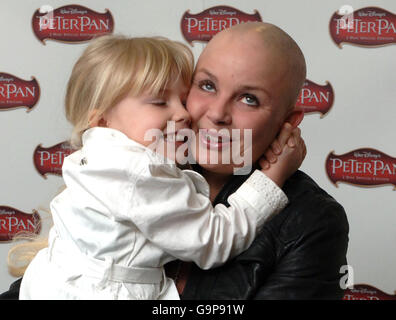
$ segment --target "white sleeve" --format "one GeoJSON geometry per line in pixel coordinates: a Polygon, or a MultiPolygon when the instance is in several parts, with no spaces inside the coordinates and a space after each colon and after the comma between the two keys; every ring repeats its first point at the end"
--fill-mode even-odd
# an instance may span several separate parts
{"type": "Polygon", "coordinates": [[[179,259],[194,262],[204,270],[226,262],[230,258],[247,249],[255,238],[256,234],[269,216],[278,212],[285,207],[288,201],[285,195],[280,188],[260,171],[256,170],[238,190],[228,198],[230,207],[220,204],[213,207],[207,195],[198,192],[190,176],[177,169],[173,169],[166,165],[155,165],[150,167],[150,173],[141,177],[137,180],[130,199],[130,218],[136,225],[145,237],[171,255],[179,259]]]}

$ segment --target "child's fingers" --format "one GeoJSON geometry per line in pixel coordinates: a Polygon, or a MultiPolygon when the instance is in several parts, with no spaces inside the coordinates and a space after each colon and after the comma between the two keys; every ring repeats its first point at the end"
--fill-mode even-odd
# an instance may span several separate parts
{"type": "Polygon", "coordinates": [[[286,122],[283,126],[277,138],[274,142],[277,141],[277,142],[280,146],[281,151],[283,147],[287,142],[287,141],[292,134],[293,128],[293,126],[289,123],[286,122]]]}
{"type": "Polygon", "coordinates": [[[288,146],[292,148],[294,148],[296,145],[296,140],[294,136],[292,136],[288,139],[287,144],[288,146]]]}
{"type": "Polygon", "coordinates": [[[265,170],[270,168],[270,164],[265,158],[261,158],[259,161],[259,164],[261,168],[265,170]]]}
{"type": "Polygon", "coordinates": [[[294,128],[293,128],[292,132],[292,136],[297,137],[295,138],[300,138],[301,136],[301,129],[298,127],[294,128]]]}
{"type": "Polygon", "coordinates": [[[262,169],[269,169],[270,165],[269,161],[264,157],[266,156],[262,156],[258,161],[259,164],[262,169]]]}
{"type": "Polygon", "coordinates": [[[301,140],[301,129],[297,127],[292,130],[291,135],[288,139],[287,142],[288,146],[293,148],[294,147],[296,146],[299,140],[300,138],[301,140]]]}
{"type": "Polygon", "coordinates": [[[268,149],[265,154],[265,158],[270,162],[268,163],[275,163],[277,160],[277,156],[273,153],[271,149],[268,149]]]}
{"type": "Polygon", "coordinates": [[[271,145],[271,149],[274,154],[277,155],[281,154],[282,150],[282,148],[278,140],[276,139],[271,145]]]}

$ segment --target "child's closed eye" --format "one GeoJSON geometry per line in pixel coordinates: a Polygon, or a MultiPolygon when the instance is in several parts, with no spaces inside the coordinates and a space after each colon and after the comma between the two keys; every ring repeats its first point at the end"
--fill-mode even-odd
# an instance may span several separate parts
{"type": "Polygon", "coordinates": [[[166,106],[167,102],[164,100],[154,100],[149,103],[157,106],[166,106]]]}

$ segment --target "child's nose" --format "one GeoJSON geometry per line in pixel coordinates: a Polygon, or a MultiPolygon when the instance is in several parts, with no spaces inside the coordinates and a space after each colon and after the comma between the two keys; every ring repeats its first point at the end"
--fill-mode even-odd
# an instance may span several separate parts
{"type": "Polygon", "coordinates": [[[186,126],[187,124],[189,126],[191,123],[191,117],[187,110],[185,108],[184,104],[181,102],[180,101],[177,105],[176,111],[174,115],[174,121],[179,122],[186,122],[186,126]]]}

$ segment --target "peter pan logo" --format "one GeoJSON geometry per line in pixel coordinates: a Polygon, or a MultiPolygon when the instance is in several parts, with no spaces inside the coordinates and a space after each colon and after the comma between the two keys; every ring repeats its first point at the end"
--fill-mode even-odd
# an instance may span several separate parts
{"type": "Polygon", "coordinates": [[[0,86],[0,95],[8,99],[12,98],[25,97],[34,97],[35,95],[35,88],[33,87],[31,88],[18,86],[14,84],[5,84],[7,85],[0,86]]]}
{"type": "Polygon", "coordinates": [[[260,14],[259,14],[256,9],[254,14],[247,14],[239,10],[226,6],[218,6],[207,9],[200,13],[196,14],[190,14],[188,10],[184,14],[181,21],[181,28],[184,37],[191,45],[193,41],[208,41],[217,33],[236,24],[243,23],[249,21],[262,21],[260,14]]]}
{"type": "Polygon", "coordinates": [[[68,142],[63,142],[48,148],[43,148],[41,145],[37,146],[34,152],[33,158],[35,166],[38,172],[45,178],[47,174],[52,174],[60,176],[62,175],[62,168],[63,162],[65,157],[69,155],[75,151],[72,147],[68,142]]]}
{"type": "Polygon", "coordinates": [[[377,159],[382,157],[381,156],[380,154],[375,154],[369,151],[365,151],[367,152],[355,152],[354,155],[355,158],[373,158],[377,159]]]}
{"type": "Polygon", "coordinates": [[[6,206],[0,206],[0,241],[7,241],[11,240],[17,233],[26,231],[27,232],[32,232],[38,234],[41,228],[41,220],[39,215],[35,209],[32,213],[25,213],[14,208],[6,206]]]}
{"type": "Polygon", "coordinates": [[[382,175],[387,173],[391,175],[395,175],[396,171],[395,172],[396,166],[395,164],[390,165],[383,162],[379,160],[377,161],[373,160],[369,162],[360,162],[356,160],[352,159],[346,160],[344,161],[340,159],[334,158],[330,159],[332,166],[332,174],[336,173],[337,169],[342,169],[343,173],[368,173],[374,175],[372,176],[382,175]]]}
{"type": "Polygon", "coordinates": [[[357,15],[361,17],[367,17],[365,16],[374,17],[381,17],[379,18],[386,16],[386,13],[380,12],[382,13],[379,13],[375,11],[366,10],[368,11],[366,12],[358,12],[357,15]]]}
{"type": "Polygon", "coordinates": [[[319,85],[307,79],[304,84],[297,101],[296,106],[302,108],[306,114],[307,113],[318,112],[322,114],[321,118],[330,110],[333,104],[334,100],[334,92],[332,86],[328,81],[325,85],[319,85]]]}
{"type": "Polygon", "coordinates": [[[336,35],[340,34],[340,31],[346,29],[352,33],[368,33],[373,32],[379,35],[386,33],[387,34],[392,33],[396,33],[395,25],[384,19],[376,19],[375,21],[369,22],[362,21],[358,19],[353,19],[352,22],[354,27],[350,28],[343,27],[344,23],[342,19],[337,19],[336,35]]]}
{"type": "Polygon", "coordinates": [[[347,6],[347,10],[341,11],[334,13],[330,20],[330,34],[337,45],[341,47],[341,43],[350,43],[365,46],[376,46],[396,43],[396,16],[392,13],[380,8],[371,7],[363,8],[353,12],[353,7],[347,6]]]}
{"type": "Polygon", "coordinates": [[[74,30],[83,32],[87,30],[92,31],[96,31],[109,30],[109,20],[99,20],[98,22],[88,17],[84,16],[73,19],[67,19],[63,17],[59,16],[50,19],[41,17],[39,25],[40,27],[40,31],[49,29],[52,30],[60,30],[65,31],[70,30],[74,30]]]}
{"type": "Polygon", "coordinates": [[[358,284],[351,288],[347,288],[344,295],[343,300],[396,300],[396,295],[392,295],[384,292],[370,285],[364,284],[358,284]]]}
{"type": "Polygon", "coordinates": [[[60,9],[60,13],[63,14],[86,14],[89,12],[86,10],[81,10],[77,8],[68,8],[66,9],[60,9]]]}
{"type": "Polygon", "coordinates": [[[396,186],[396,159],[389,156],[379,151],[372,149],[358,149],[343,155],[335,155],[333,152],[328,155],[326,162],[326,168],[327,174],[331,181],[335,184],[339,181],[346,182],[357,185],[371,186],[389,184],[396,186]]]}
{"type": "Polygon", "coordinates": [[[9,78],[1,76],[0,77],[0,82],[8,82],[8,83],[15,80],[13,79],[15,78],[9,78]]]}
{"type": "Polygon", "coordinates": [[[227,15],[232,16],[237,14],[238,13],[234,10],[229,10],[220,8],[217,10],[210,10],[209,13],[211,15],[227,15]]]}
{"type": "Polygon", "coordinates": [[[32,18],[32,24],[35,35],[44,43],[45,38],[65,42],[79,42],[86,41],[98,36],[112,33],[114,28],[114,21],[110,11],[106,9],[106,13],[99,13],[85,7],[78,5],[69,5],[54,10],[51,6],[43,6],[35,12],[32,18]]]}
{"type": "Polygon", "coordinates": [[[0,110],[5,110],[14,108],[19,107],[27,107],[29,112],[37,103],[40,95],[40,89],[39,85],[37,81],[33,76],[31,81],[24,80],[6,73],[0,73],[0,110]]]}

